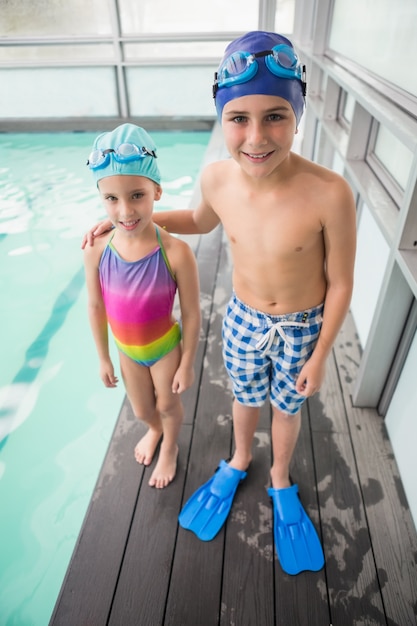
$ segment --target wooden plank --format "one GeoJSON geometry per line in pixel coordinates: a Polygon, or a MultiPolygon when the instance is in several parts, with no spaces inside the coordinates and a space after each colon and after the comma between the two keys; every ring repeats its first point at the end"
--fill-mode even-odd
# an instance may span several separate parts
{"type": "MultiPolygon", "coordinates": [[[[117,582],[130,526],[145,468],[138,465],[134,459],[133,450],[135,443],[146,431],[146,427],[133,416],[129,402],[125,399],[93,496],[51,619],[51,625],[106,623],[117,582]],[[83,598],[83,602],[77,602],[74,598],[83,598]],[[94,586],[88,584],[91,579],[95,582],[94,586]]],[[[196,360],[196,381],[193,387],[182,395],[185,413],[184,428],[193,421],[196,406],[211,309],[212,292],[218,265],[211,260],[217,259],[222,243],[222,231],[216,228],[198,248],[201,255],[199,266],[202,308],[202,328],[196,360]]],[[[180,451],[179,464],[184,455],[184,463],[188,456],[188,446],[184,446],[180,451]]],[[[174,518],[176,523],[177,513],[174,518]]]]}
{"type": "MultiPolygon", "coordinates": [[[[203,483],[213,474],[221,458],[227,459],[230,455],[232,442],[232,426],[229,412],[231,407],[231,393],[226,381],[226,376],[223,366],[221,350],[221,328],[223,312],[228,296],[221,282],[220,273],[213,299],[213,306],[199,400],[197,408],[185,489],[185,500],[203,483]]],[[[217,624],[219,620],[224,542],[224,529],[210,542],[202,542],[191,533],[180,528],[178,534],[170,588],[168,596],[165,622],[165,626],[178,626],[178,624],[217,624]]],[[[223,248],[219,266],[225,258],[223,248]]]]}
{"type": "MultiPolygon", "coordinates": [[[[327,601],[325,572],[303,572],[296,576],[291,576],[283,572],[277,559],[275,556],[275,605],[276,609],[275,624],[279,626],[310,626],[314,624],[324,625],[329,624],[329,611],[327,601]]],[[[300,498],[320,535],[318,507],[315,479],[308,408],[307,402],[303,407],[300,434],[291,464],[291,477],[294,483],[298,483],[300,498]]]]}
{"type": "Polygon", "coordinates": [[[342,626],[365,623],[370,625],[381,626],[386,623],[382,600],[380,592],[372,547],[358,479],[355,470],[355,460],[349,436],[343,433],[314,433],[313,438],[314,448],[321,451],[316,456],[317,474],[323,477],[319,489],[320,511],[324,542],[327,581],[332,623],[342,626]]]}
{"type": "MultiPolygon", "coordinates": [[[[258,624],[265,626],[274,626],[274,581],[273,574],[274,562],[272,536],[272,508],[266,490],[270,483],[271,452],[270,447],[270,428],[266,431],[257,429],[254,440],[253,460],[248,470],[248,475],[237,492],[227,526],[224,562],[220,625],[225,626],[236,624],[243,626],[251,626],[258,624]]],[[[266,404],[262,412],[269,418],[270,414],[269,407],[266,404]]]]}
{"type": "Polygon", "coordinates": [[[314,452],[320,503],[320,511],[326,561],[326,568],[331,615],[334,623],[342,624],[360,623],[361,618],[368,624],[385,624],[385,616],[377,578],[369,532],[357,473],[347,417],[347,410],[341,395],[335,358],[331,354],[327,366],[327,377],[320,392],[309,400],[314,452]],[[316,416],[320,414],[319,425],[316,416]]]}
{"type": "MultiPolygon", "coordinates": [[[[203,362],[210,321],[211,312],[213,304],[213,294],[215,286],[218,267],[218,261],[222,244],[222,229],[219,227],[203,237],[190,236],[190,239],[198,240],[193,246],[197,258],[200,284],[200,297],[201,323],[200,338],[194,366],[196,378],[193,386],[182,394],[183,404],[188,406],[184,416],[184,424],[192,424],[194,420],[194,413],[199,392],[203,366],[203,362]]],[[[178,301],[176,304],[176,315],[179,316],[178,301]]],[[[189,245],[193,244],[190,240],[189,245]]]]}
{"type": "MultiPolygon", "coordinates": [[[[156,626],[163,623],[165,604],[171,573],[171,566],[178,527],[177,519],[180,510],[185,474],[185,461],[190,442],[191,426],[183,426],[179,437],[180,459],[175,479],[169,488],[160,490],[149,487],[146,480],[142,485],[132,522],[125,553],[116,587],[108,626],[124,626],[128,624],[144,626],[156,626]]],[[[151,469],[148,469],[146,478],[150,477],[151,469]]]]}
{"type": "Polygon", "coordinates": [[[308,400],[311,428],[312,432],[339,432],[349,433],[349,428],[346,416],[346,410],[340,386],[339,373],[333,352],[329,356],[326,366],[326,375],[320,391],[308,400]]]}
{"type": "Polygon", "coordinates": [[[404,626],[416,624],[415,614],[417,605],[416,533],[383,421],[374,410],[351,407],[351,393],[360,359],[360,349],[351,318],[347,320],[337,340],[322,390],[304,405],[301,431],[291,468],[292,478],[299,484],[301,499],[317,528],[321,529],[326,557],[325,572],[303,573],[293,578],[283,573],[273,551],[272,508],[265,489],[269,486],[270,448],[270,410],[264,407],[254,441],[254,458],[247,478],[239,488],[227,525],[212,542],[202,543],[193,534],[177,528],[177,515],[183,501],[214,472],[220,459],[229,457],[232,451],[232,393],[221,357],[221,326],[223,313],[231,292],[231,265],[228,245],[220,228],[199,240],[197,247],[202,293],[203,325],[196,364],[198,382],[182,396],[187,416],[180,438],[180,457],[177,477],[168,490],[151,490],[146,484],[152,468],[142,469],[134,460],[133,449],[144,428],[135,419],[125,401],[67,575],[50,622],[51,626],[110,624],[155,626],[236,625],[320,626],[331,623],[335,626],[377,625],[404,626]]]}
{"type": "Polygon", "coordinates": [[[417,532],[407,503],[398,468],[383,420],[374,409],[363,409],[351,406],[351,393],[360,360],[360,347],[352,318],[349,315],[344,324],[335,348],[335,352],[339,369],[345,374],[341,378],[343,396],[347,407],[349,424],[366,512],[386,615],[389,624],[403,625],[416,625],[417,603],[417,532]]]}
{"type": "Polygon", "coordinates": [[[123,406],[91,501],[78,539],[77,544],[50,622],[50,626],[74,626],[74,624],[106,624],[120,568],[127,535],[129,531],[133,511],[136,504],[137,495],[144,473],[143,467],[138,465],[134,459],[133,450],[135,443],[144,431],[131,412],[129,404],[125,402],[123,406]]]}
{"type": "MultiPolygon", "coordinates": [[[[171,568],[178,525],[177,520],[180,509],[192,429],[199,390],[198,382],[183,397],[188,424],[182,427],[180,442],[186,440],[186,444],[181,445],[177,477],[169,490],[150,490],[144,498],[142,488],[134,518],[116,591],[109,624],[114,625],[119,624],[134,623],[139,615],[141,624],[152,626],[163,623],[166,598],[171,574],[171,568]]],[[[202,333],[195,365],[197,381],[201,379],[204,355],[209,327],[216,273],[218,260],[222,242],[222,231],[218,228],[199,244],[197,254],[200,278],[202,319],[202,333]]]]}

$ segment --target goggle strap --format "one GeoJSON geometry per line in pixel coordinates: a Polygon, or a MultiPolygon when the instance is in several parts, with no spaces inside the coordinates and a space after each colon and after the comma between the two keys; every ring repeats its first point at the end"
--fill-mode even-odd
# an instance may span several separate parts
{"type": "MultiPolygon", "coordinates": [[[[141,156],[146,155],[151,156],[155,158],[157,158],[155,151],[151,151],[149,150],[144,146],[143,145],[140,149],[139,155],[141,156]]],[[[117,155],[117,150],[110,148],[102,151],[103,156],[104,155],[112,153],[116,153],[117,155]]]]}
{"type": "Polygon", "coordinates": [[[218,73],[217,70],[214,74],[214,82],[212,88],[213,97],[215,100],[217,92],[219,88],[218,85],[218,73]]]}
{"type": "Polygon", "coordinates": [[[271,55],[272,51],[273,50],[265,50],[256,53],[252,53],[252,56],[255,58],[260,58],[265,57],[271,55]]]}
{"type": "Polygon", "coordinates": [[[307,88],[306,75],[306,65],[302,65],[302,76],[301,80],[302,86],[303,96],[306,97],[307,88]]]}

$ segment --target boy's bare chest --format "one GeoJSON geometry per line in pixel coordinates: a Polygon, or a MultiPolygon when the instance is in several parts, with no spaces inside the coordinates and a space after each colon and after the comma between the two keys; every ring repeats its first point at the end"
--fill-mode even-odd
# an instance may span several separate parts
{"type": "Polygon", "coordinates": [[[315,207],[291,203],[285,204],[264,204],[261,208],[243,202],[238,207],[235,203],[225,209],[221,218],[225,230],[232,245],[244,253],[271,256],[286,256],[307,251],[321,242],[322,236],[322,229],[319,211],[315,207]]]}

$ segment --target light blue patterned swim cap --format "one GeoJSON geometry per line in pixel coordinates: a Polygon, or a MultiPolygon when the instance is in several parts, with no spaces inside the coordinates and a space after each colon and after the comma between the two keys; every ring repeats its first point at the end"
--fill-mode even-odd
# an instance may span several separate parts
{"type": "Polygon", "coordinates": [[[142,128],[133,124],[127,123],[117,127],[113,131],[100,134],[95,140],[87,164],[91,170],[96,183],[103,178],[118,175],[133,175],[146,177],[160,185],[161,177],[156,161],[156,145],[148,133],[142,128]]]}

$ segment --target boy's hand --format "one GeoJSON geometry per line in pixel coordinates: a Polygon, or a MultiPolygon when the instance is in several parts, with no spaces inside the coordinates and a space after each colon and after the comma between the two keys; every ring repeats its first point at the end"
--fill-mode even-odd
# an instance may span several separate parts
{"type": "Polygon", "coordinates": [[[112,229],[113,226],[110,220],[107,219],[102,221],[95,224],[84,236],[82,240],[81,248],[84,249],[87,244],[94,247],[94,238],[112,229]]]}
{"type": "Polygon", "coordinates": [[[296,390],[301,396],[310,397],[320,390],[325,375],[325,364],[319,365],[315,365],[312,358],[305,363],[298,376],[296,383],[296,390]]]}

